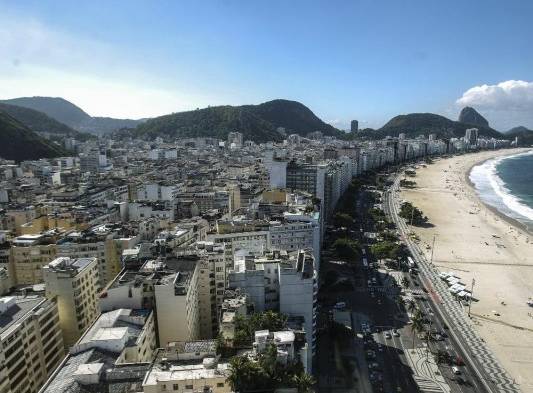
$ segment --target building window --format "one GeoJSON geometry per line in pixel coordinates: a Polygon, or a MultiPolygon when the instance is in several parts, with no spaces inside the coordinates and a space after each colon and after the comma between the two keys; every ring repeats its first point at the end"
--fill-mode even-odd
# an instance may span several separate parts
{"type": "Polygon", "coordinates": [[[193,385],[185,385],[185,389],[193,390],[191,389],[193,389],[193,385]]]}
{"type": "Polygon", "coordinates": [[[220,387],[218,388],[223,387],[224,387],[224,383],[217,383],[217,387],[220,387]]]}
{"type": "Polygon", "coordinates": [[[179,385],[177,384],[173,384],[173,390],[179,390],[179,385]]]}

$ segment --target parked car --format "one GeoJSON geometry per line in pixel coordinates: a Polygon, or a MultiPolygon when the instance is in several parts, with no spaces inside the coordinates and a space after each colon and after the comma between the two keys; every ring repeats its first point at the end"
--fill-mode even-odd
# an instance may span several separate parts
{"type": "Polygon", "coordinates": [[[400,333],[395,329],[393,329],[392,334],[394,337],[399,337],[400,335],[400,333]]]}
{"type": "Polygon", "coordinates": [[[458,375],[462,374],[461,373],[460,369],[456,366],[452,366],[452,370],[453,374],[458,375]]]}
{"type": "Polygon", "coordinates": [[[390,332],[386,332],[385,331],[384,336],[386,339],[391,339],[392,337],[390,332]]]}
{"type": "Polygon", "coordinates": [[[342,310],[342,309],[346,308],[346,303],[344,302],[337,302],[334,306],[334,308],[338,310],[342,310]]]}

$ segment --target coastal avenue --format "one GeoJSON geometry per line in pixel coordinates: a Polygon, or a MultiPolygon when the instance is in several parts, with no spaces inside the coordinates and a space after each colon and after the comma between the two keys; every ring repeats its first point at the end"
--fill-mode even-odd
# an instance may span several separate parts
{"type": "Polygon", "coordinates": [[[436,363],[436,353],[448,353],[453,360],[463,356],[448,339],[448,326],[441,322],[428,305],[427,297],[420,288],[417,276],[400,270],[388,269],[372,254],[363,234],[372,232],[375,228],[367,212],[373,205],[365,192],[358,196],[357,209],[361,215],[360,230],[353,234],[362,245],[362,251],[367,263],[354,266],[338,263],[328,263],[328,269],[336,271],[339,277],[352,283],[351,289],[337,292],[323,292],[319,312],[319,330],[324,331],[329,316],[346,326],[355,334],[341,345],[327,334],[320,334],[318,340],[318,362],[318,387],[320,392],[356,392],[361,391],[415,393],[471,393],[488,392],[470,367],[461,367],[461,375],[454,375],[451,363],[436,363]],[[410,322],[411,316],[406,308],[399,303],[400,298],[412,298],[427,320],[431,331],[439,333],[442,338],[428,340],[413,332],[410,322]],[[338,302],[345,304],[342,310],[333,310],[338,302]],[[409,288],[401,284],[403,278],[409,281],[409,288]],[[347,372],[345,364],[351,364],[354,369],[347,372]],[[404,288],[405,294],[400,290],[400,286],[404,288]]]}
{"type": "Polygon", "coordinates": [[[453,297],[438,277],[438,271],[428,262],[416,243],[409,237],[409,228],[405,221],[398,216],[399,210],[397,194],[399,188],[400,176],[396,176],[393,183],[388,192],[384,193],[384,209],[396,225],[420,270],[422,280],[431,300],[432,308],[441,319],[450,329],[450,334],[457,352],[461,354],[466,363],[466,367],[474,371],[479,376],[478,383],[482,384],[484,390],[491,392],[519,392],[519,390],[488,348],[478,335],[462,306],[453,297]]]}

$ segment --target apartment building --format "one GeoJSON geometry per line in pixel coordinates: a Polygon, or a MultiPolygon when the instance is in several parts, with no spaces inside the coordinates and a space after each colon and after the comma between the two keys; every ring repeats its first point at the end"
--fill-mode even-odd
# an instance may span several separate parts
{"type": "Polygon", "coordinates": [[[303,326],[310,349],[307,365],[311,370],[313,356],[315,351],[316,337],[316,311],[318,287],[317,274],[312,253],[304,250],[299,250],[291,255],[286,252],[275,251],[259,257],[251,255],[237,256],[235,260],[235,270],[229,273],[229,289],[239,289],[248,295],[256,311],[274,310],[293,317],[303,317],[304,321],[303,326]]]}
{"type": "Polygon", "coordinates": [[[216,243],[204,241],[195,243],[194,246],[182,249],[177,249],[175,253],[178,257],[186,256],[191,257],[197,257],[199,265],[198,284],[198,296],[199,318],[200,337],[203,339],[208,339],[216,337],[218,330],[218,316],[224,297],[224,292],[227,282],[227,274],[233,267],[233,257],[231,246],[225,243],[216,243]]]}
{"type": "Polygon", "coordinates": [[[59,257],[43,267],[43,276],[46,287],[46,297],[57,301],[60,325],[66,346],[73,345],[99,315],[98,303],[98,267],[96,258],[83,258],[73,259],[66,257],[59,257]]]}
{"type": "Polygon", "coordinates": [[[48,233],[23,235],[18,237],[13,240],[11,250],[11,256],[13,267],[15,285],[31,285],[43,282],[42,267],[51,261],[56,258],[56,246],[55,241],[57,237],[55,233],[46,232],[48,233]]]}
{"type": "Polygon", "coordinates": [[[70,350],[67,356],[41,389],[39,393],[105,392],[142,392],[142,382],[152,360],[156,346],[155,326],[153,312],[149,310],[118,309],[110,312],[104,313],[88,328],[86,332],[70,350]]]}
{"type": "Polygon", "coordinates": [[[322,201],[324,201],[325,195],[325,181],[327,169],[327,165],[323,164],[300,164],[292,161],[287,164],[286,171],[286,187],[291,190],[298,190],[307,192],[313,195],[322,201]]]}
{"type": "Polygon", "coordinates": [[[42,385],[60,363],[64,355],[63,341],[59,321],[57,305],[53,302],[41,296],[30,295],[32,296],[8,296],[0,298],[0,392],[6,393],[37,392],[42,385]]]}
{"type": "Polygon", "coordinates": [[[164,346],[173,341],[186,341],[195,340],[200,337],[198,286],[198,281],[200,268],[199,257],[195,256],[158,261],[154,270],[163,270],[163,265],[168,273],[160,278],[154,285],[154,293],[157,312],[157,321],[159,336],[159,345],[164,346]]]}
{"type": "Polygon", "coordinates": [[[143,393],[156,393],[167,392],[188,393],[192,392],[229,393],[233,390],[227,381],[230,371],[228,362],[219,360],[216,351],[216,342],[212,340],[179,343],[173,343],[166,348],[159,350],[154,361],[144,379],[142,385],[143,393]]]}
{"type": "Polygon", "coordinates": [[[84,231],[74,231],[70,232],[57,241],[56,252],[58,257],[83,258],[96,258],[98,268],[99,288],[105,287],[108,282],[112,281],[121,270],[121,263],[120,258],[123,250],[132,248],[138,243],[139,237],[124,233],[123,234],[121,225],[99,225],[84,231]]]}

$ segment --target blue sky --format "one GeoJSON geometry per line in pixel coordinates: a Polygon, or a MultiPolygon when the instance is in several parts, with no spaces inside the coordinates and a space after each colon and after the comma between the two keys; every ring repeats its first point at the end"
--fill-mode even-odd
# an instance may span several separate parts
{"type": "Polygon", "coordinates": [[[316,1],[93,1],[89,2],[55,1],[0,1],[0,98],[33,95],[64,96],[93,115],[139,118],[211,105],[260,103],[275,98],[294,99],[306,104],[321,118],[344,129],[353,117],[364,126],[379,127],[394,115],[413,112],[434,112],[455,118],[462,105],[469,104],[479,109],[495,127],[503,129],[519,124],[533,127],[533,1],[462,0],[316,1]]]}

